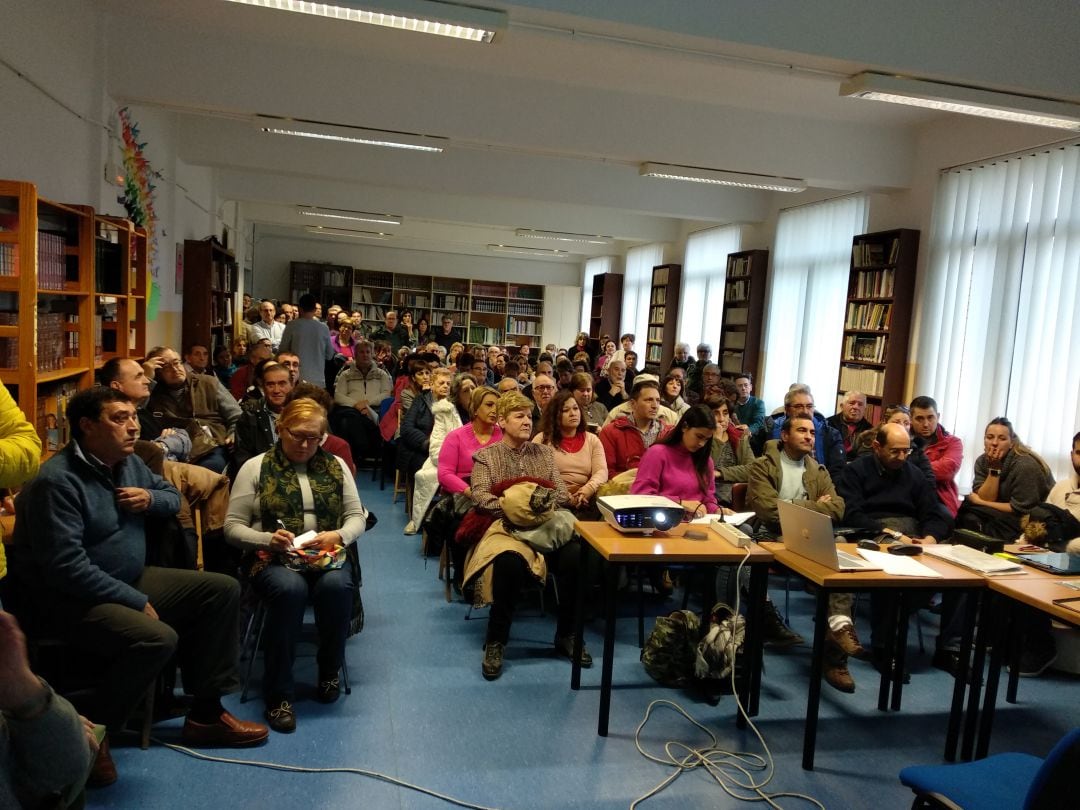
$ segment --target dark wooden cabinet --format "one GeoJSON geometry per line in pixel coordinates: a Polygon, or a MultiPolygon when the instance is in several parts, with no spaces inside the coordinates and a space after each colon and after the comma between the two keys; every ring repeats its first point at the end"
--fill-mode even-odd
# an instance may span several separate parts
{"type": "Polygon", "coordinates": [[[750,371],[758,381],[761,370],[761,345],[769,251],[760,249],[737,252],[728,255],[725,276],[722,330],[719,360],[722,376],[733,379],[740,371],[750,371]]]}
{"type": "Polygon", "coordinates": [[[653,267],[647,321],[645,361],[645,369],[660,376],[670,367],[674,354],[674,347],[676,340],[679,300],[681,285],[681,264],[666,264],[653,267]]]}
{"type": "Polygon", "coordinates": [[[595,341],[605,334],[618,341],[622,302],[623,275],[614,273],[602,273],[593,278],[588,336],[595,341]]]}
{"type": "Polygon", "coordinates": [[[186,240],[184,248],[184,303],[182,322],[182,342],[184,347],[199,343],[209,348],[211,357],[219,345],[230,345],[234,335],[238,304],[236,294],[238,279],[238,267],[234,254],[220,245],[214,237],[202,240],[186,240]]]}
{"type": "Polygon", "coordinates": [[[335,304],[344,309],[351,309],[352,303],[353,268],[329,263],[305,262],[290,262],[290,301],[295,304],[303,294],[311,293],[322,306],[324,312],[335,304]]]}

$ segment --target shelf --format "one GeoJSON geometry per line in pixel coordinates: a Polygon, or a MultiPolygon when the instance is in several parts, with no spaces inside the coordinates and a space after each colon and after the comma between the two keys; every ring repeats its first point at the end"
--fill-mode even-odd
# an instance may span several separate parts
{"type": "Polygon", "coordinates": [[[886,335],[890,334],[890,330],[857,329],[844,328],[844,334],[863,334],[886,335]]]}
{"type": "Polygon", "coordinates": [[[850,297],[846,299],[847,303],[890,303],[894,300],[892,297],[850,297]]]}
{"type": "Polygon", "coordinates": [[[36,382],[40,384],[58,381],[76,377],[87,372],[87,368],[82,366],[71,366],[60,369],[44,372],[38,372],[36,376],[36,382]]]}
{"type": "Polygon", "coordinates": [[[861,366],[873,368],[886,368],[886,364],[882,363],[866,361],[846,359],[842,359],[841,363],[845,365],[854,366],[861,366]]]}

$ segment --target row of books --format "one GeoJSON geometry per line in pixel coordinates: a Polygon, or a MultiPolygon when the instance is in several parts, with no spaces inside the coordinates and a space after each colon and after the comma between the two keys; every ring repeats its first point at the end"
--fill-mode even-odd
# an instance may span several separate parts
{"type": "Polygon", "coordinates": [[[738,301],[744,301],[748,299],[749,295],[751,282],[748,280],[737,280],[739,281],[730,282],[726,285],[725,294],[725,302],[738,301]]]}
{"type": "Polygon", "coordinates": [[[354,276],[354,286],[362,286],[360,285],[387,288],[393,287],[393,275],[388,273],[369,271],[358,271],[354,276]]]}
{"type": "Polygon", "coordinates": [[[879,397],[882,393],[884,380],[884,371],[850,366],[841,366],[840,373],[839,388],[843,391],[859,391],[871,396],[879,397]]]}
{"type": "Polygon", "coordinates": [[[472,304],[472,311],[477,313],[506,314],[506,300],[478,299],[474,298],[472,304]]]}
{"type": "Polygon", "coordinates": [[[843,361],[884,363],[888,340],[886,336],[882,335],[876,337],[861,335],[849,335],[844,338],[842,357],[843,361]]]}
{"type": "Polygon", "coordinates": [[[892,304],[865,304],[848,303],[845,321],[845,329],[885,330],[889,329],[891,322],[892,304]]]}
{"type": "MultiPolygon", "coordinates": [[[[0,338],[0,368],[11,369],[17,369],[19,360],[18,337],[0,338]]],[[[0,325],[18,326],[18,311],[2,311],[0,315],[0,325]]]]}
{"type": "Polygon", "coordinates": [[[502,329],[490,327],[475,324],[470,327],[469,338],[469,343],[479,343],[485,345],[493,345],[502,344],[504,337],[504,333],[502,329]]]}
{"type": "Polygon", "coordinates": [[[741,350],[745,348],[746,333],[742,331],[730,331],[723,334],[723,349],[736,349],[741,350]]]}
{"type": "Polygon", "coordinates": [[[540,334],[539,327],[539,322],[532,320],[526,320],[510,317],[507,322],[507,332],[515,334],[531,335],[535,336],[540,334]]]}
{"type": "Polygon", "coordinates": [[[662,361],[662,346],[657,344],[650,344],[647,349],[646,356],[646,361],[652,363],[658,363],[662,361]]]}
{"type": "Polygon", "coordinates": [[[65,252],[66,248],[66,243],[62,234],[42,231],[38,233],[38,254],[37,258],[38,274],[38,289],[59,290],[64,289],[67,275],[67,269],[65,252]]]}
{"type": "Polygon", "coordinates": [[[212,295],[210,299],[210,323],[211,327],[220,326],[231,326],[233,322],[233,309],[231,296],[224,296],[212,295]]]}
{"type": "Polygon", "coordinates": [[[473,282],[472,291],[472,296],[483,296],[499,298],[505,298],[507,294],[507,289],[505,284],[481,282],[473,282]]]}
{"type": "Polygon", "coordinates": [[[652,342],[663,343],[663,338],[664,326],[648,326],[647,342],[652,342]]]}
{"type": "Polygon", "coordinates": [[[511,299],[508,303],[508,313],[512,315],[529,316],[542,316],[543,312],[543,306],[542,302],[532,301],[526,302],[524,301],[511,299]]]}
{"type": "Polygon", "coordinates": [[[444,278],[435,278],[433,281],[433,293],[447,293],[468,296],[470,282],[466,279],[456,280],[444,278]]]}
{"type": "Polygon", "coordinates": [[[669,268],[665,267],[662,267],[654,269],[652,283],[654,286],[659,285],[665,285],[668,283],[669,273],[669,268]]]}
{"type": "Polygon", "coordinates": [[[437,293],[433,296],[435,308],[459,311],[464,311],[468,309],[468,296],[456,294],[441,294],[437,293]]]}
{"type": "Polygon", "coordinates": [[[211,280],[214,290],[221,292],[232,292],[234,288],[234,275],[236,268],[235,264],[219,261],[212,261],[211,280]]]}
{"type": "MultiPolygon", "coordinates": [[[[78,356],[78,333],[65,331],[65,314],[58,312],[38,313],[37,344],[37,371],[42,372],[55,371],[65,367],[65,356],[78,356]],[[74,347],[70,341],[74,337],[74,347]]],[[[66,316],[74,318],[78,316],[66,316]]]]}
{"type": "Polygon", "coordinates": [[[380,304],[386,306],[391,305],[392,295],[392,291],[388,289],[370,289],[366,287],[354,287],[354,297],[353,309],[361,309],[360,304],[371,303],[380,304]]]}
{"type": "Polygon", "coordinates": [[[746,277],[750,276],[750,257],[741,257],[728,260],[727,277],[730,281],[730,279],[746,277]]]}
{"type": "Polygon", "coordinates": [[[724,351],[721,357],[721,371],[725,373],[735,374],[741,372],[743,368],[743,353],[738,351],[724,351]]]}
{"type": "Polygon", "coordinates": [[[877,297],[892,297],[894,293],[894,279],[895,273],[893,269],[885,269],[874,271],[862,271],[857,273],[855,287],[852,293],[854,297],[862,298],[877,297]]]}
{"type": "Polygon", "coordinates": [[[430,298],[426,295],[417,295],[413,294],[399,293],[397,300],[395,302],[399,309],[408,309],[413,310],[422,309],[426,309],[430,307],[430,298]]]}
{"type": "Polygon", "coordinates": [[[748,309],[744,307],[734,307],[725,310],[724,317],[724,322],[725,326],[746,326],[748,323],[748,309]]]}
{"type": "Polygon", "coordinates": [[[508,297],[512,299],[519,299],[535,301],[543,301],[543,288],[535,286],[510,285],[508,297]]]}
{"type": "Polygon", "coordinates": [[[348,283],[348,273],[346,268],[337,268],[335,269],[324,269],[322,273],[322,285],[325,287],[345,287],[348,283]]]}
{"type": "Polygon", "coordinates": [[[652,305],[666,305],[666,288],[662,287],[652,288],[650,303],[652,305]]]}
{"type": "Polygon", "coordinates": [[[0,244],[0,276],[5,277],[14,277],[19,275],[19,262],[18,245],[8,243],[0,244]]]}
{"type": "Polygon", "coordinates": [[[899,238],[892,240],[886,255],[886,245],[882,242],[859,241],[853,245],[852,258],[854,267],[865,267],[886,264],[895,264],[898,258],[899,246],[899,238]]]}
{"type": "Polygon", "coordinates": [[[662,323],[666,316],[666,306],[655,306],[650,308],[648,320],[649,323],[662,323]]]}

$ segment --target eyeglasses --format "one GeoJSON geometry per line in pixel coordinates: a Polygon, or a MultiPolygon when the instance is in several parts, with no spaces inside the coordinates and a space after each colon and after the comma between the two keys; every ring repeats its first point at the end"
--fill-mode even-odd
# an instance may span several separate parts
{"type": "Polygon", "coordinates": [[[173,369],[182,367],[183,363],[180,359],[176,359],[171,361],[162,361],[162,367],[175,368],[173,369]]]}
{"type": "Polygon", "coordinates": [[[288,428],[282,428],[283,431],[288,433],[292,438],[295,441],[300,444],[319,443],[323,438],[323,434],[311,435],[298,433],[288,428]]]}
{"type": "Polygon", "coordinates": [[[555,385],[534,385],[534,389],[540,391],[548,391],[555,390],[555,385]]]}

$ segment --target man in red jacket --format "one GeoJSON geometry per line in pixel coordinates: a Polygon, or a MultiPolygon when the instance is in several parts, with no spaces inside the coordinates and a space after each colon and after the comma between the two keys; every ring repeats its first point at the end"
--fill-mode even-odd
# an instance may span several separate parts
{"type": "Polygon", "coordinates": [[[939,423],[939,415],[936,401],[928,396],[919,396],[912,400],[910,406],[913,432],[923,444],[923,448],[930,463],[936,480],[938,496],[954,518],[959,510],[958,488],[955,477],[962,463],[963,451],[962,441],[945,430],[939,423]]]}
{"type": "Polygon", "coordinates": [[[660,393],[659,383],[652,378],[635,383],[631,393],[631,410],[629,415],[616,418],[600,431],[599,436],[604,449],[610,477],[638,467],[645,450],[670,429],[659,421],[660,393]]]}

